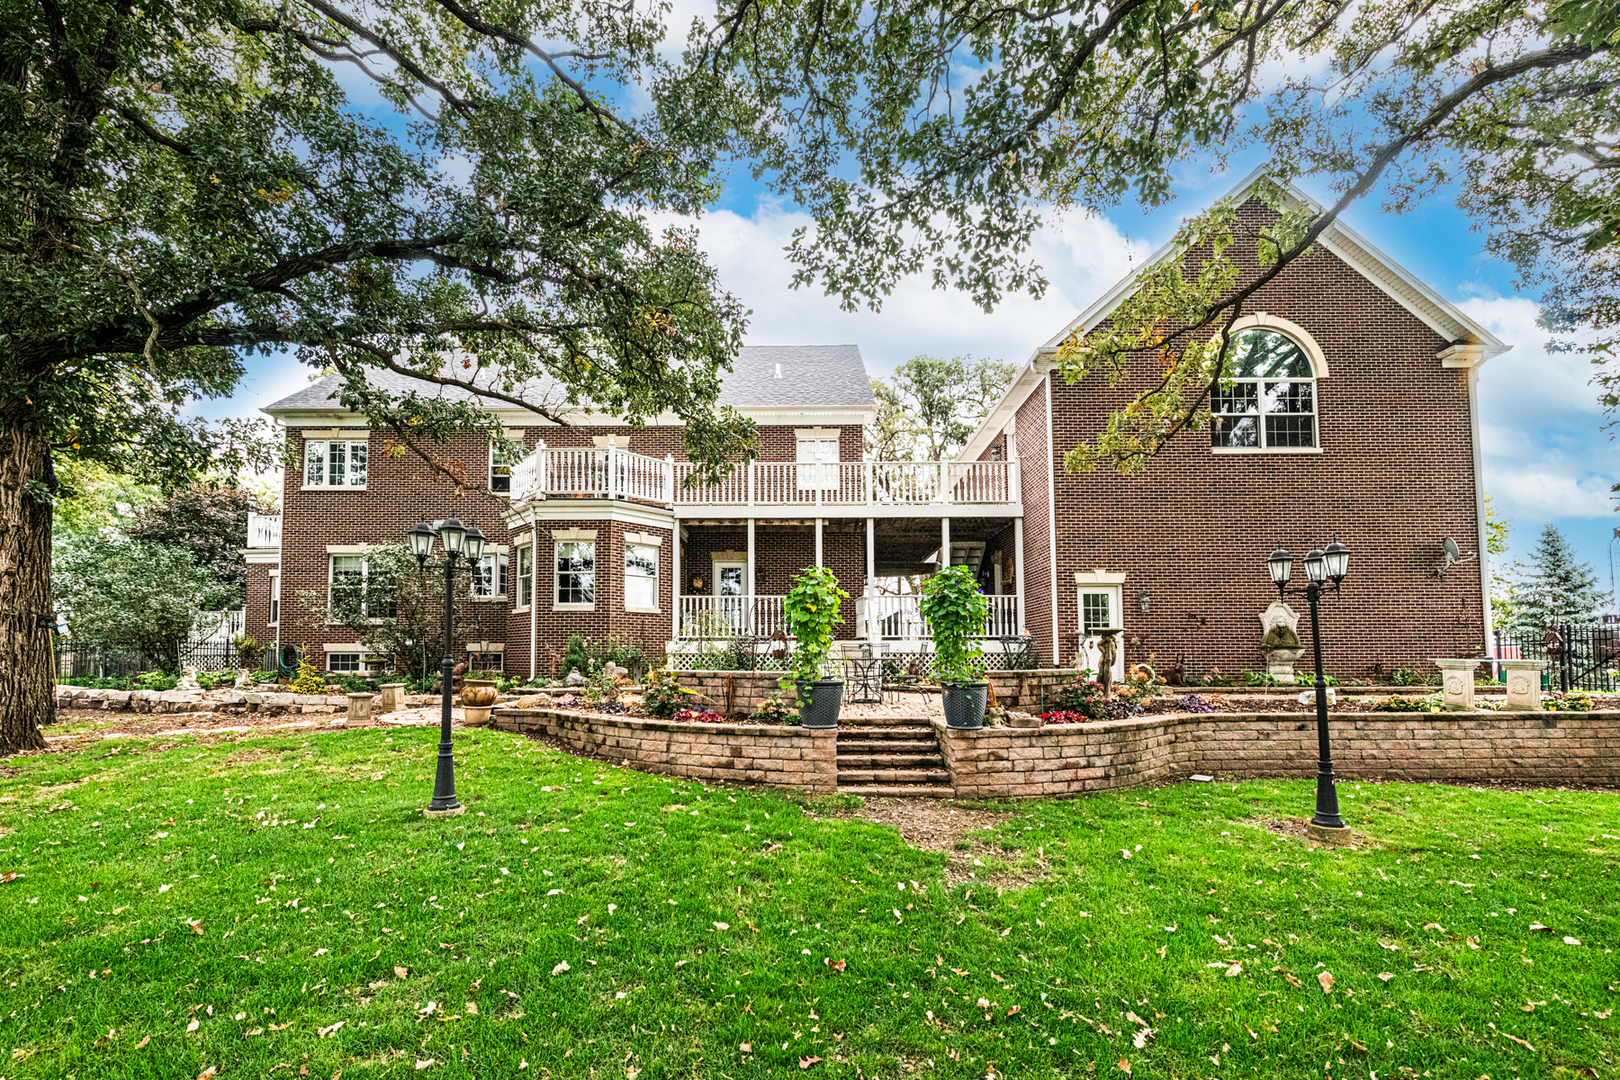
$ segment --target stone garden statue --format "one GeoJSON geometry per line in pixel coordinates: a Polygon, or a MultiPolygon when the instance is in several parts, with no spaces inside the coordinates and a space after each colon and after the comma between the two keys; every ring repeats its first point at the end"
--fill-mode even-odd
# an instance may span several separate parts
{"type": "Polygon", "coordinates": [[[1105,698],[1111,698],[1112,694],[1113,670],[1118,656],[1119,638],[1122,633],[1122,628],[1098,629],[1099,643],[1098,680],[1102,686],[1105,698]]]}
{"type": "Polygon", "coordinates": [[[1263,631],[1260,647],[1267,660],[1267,672],[1280,683],[1291,684],[1296,682],[1293,665],[1303,650],[1296,630],[1300,615],[1284,602],[1276,600],[1259,616],[1263,631]]]}
{"type": "Polygon", "coordinates": [[[176,685],[176,690],[201,690],[197,677],[199,668],[193,665],[187,665],[182,668],[182,673],[176,685]]]}
{"type": "Polygon", "coordinates": [[[571,668],[564,681],[566,686],[573,687],[583,686],[587,682],[576,665],[576,667],[571,668]]]}

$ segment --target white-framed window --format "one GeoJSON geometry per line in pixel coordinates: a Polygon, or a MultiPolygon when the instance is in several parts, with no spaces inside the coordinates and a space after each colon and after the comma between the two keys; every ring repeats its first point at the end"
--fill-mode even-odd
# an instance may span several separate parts
{"type": "Polygon", "coordinates": [[[511,485],[511,468],[518,461],[506,453],[504,442],[496,441],[489,445],[489,488],[494,493],[510,493],[511,485]]]}
{"type": "Polygon", "coordinates": [[[516,581],[517,599],[516,608],[527,608],[532,604],[533,594],[533,558],[534,546],[526,545],[517,550],[517,561],[516,581]]]}
{"type": "Polygon", "coordinates": [[[332,607],[345,606],[359,600],[363,605],[366,570],[366,560],[362,554],[330,554],[329,559],[329,579],[328,604],[332,607]]]}
{"type": "Polygon", "coordinates": [[[835,436],[801,436],[796,439],[796,461],[800,464],[797,470],[799,490],[829,489],[837,486],[837,473],[839,457],[839,439],[835,436]]]}
{"type": "Polygon", "coordinates": [[[469,652],[468,659],[470,670],[504,672],[503,652],[497,651],[487,652],[469,652]]]}
{"type": "Polygon", "coordinates": [[[1315,399],[1315,372],[1305,350],[1292,338],[1275,329],[1256,327],[1238,332],[1231,342],[1226,368],[1231,376],[1210,387],[1211,446],[1223,449],[1274,450],[1314,449],[1318,444],[1315,399]]]}
{"type": "Polygon", "coordinates": [[[625,607],[627,611],[655,612],[659,610],[658,547],[648,544],[627,542],[625,546],[625,607]]]}
{"type": "Polygon", "coordinates": [[[558,541],[555,546],[555,582],[554,603],[559,606],[594,606],[594,567],[595,541],[558,541]]]}
{"type": "Polygon", "coordinates": [[[327,670],[336,673],[357,673],[361,671],[363,654],[356,652],[326,652],[327,670]]]}
{"type": "Polygon", "coordinates": [[[472,596],[478,599],[489,599],[504,598],[508,591],[509,555],[504,552],[484,554],[477,563],[472,565],[472,596]]]}
{"type": "Polygon", "coordinates": [[[275,627],[279,625],[280,603],[280,573],[269,575],[269,598],[267,616],[267,626],[275,627]]]}
{"type": "Polygon", "coordinates": [[[362,488],[366,486],[368,443],[364,441],[330,440],[309,440],[306,444],[304,486],[330,488],[362,488]]]}

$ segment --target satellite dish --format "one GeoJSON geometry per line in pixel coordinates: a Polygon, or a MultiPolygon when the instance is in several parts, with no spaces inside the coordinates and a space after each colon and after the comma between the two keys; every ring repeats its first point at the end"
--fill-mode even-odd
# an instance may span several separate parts
{"type": "Polygon", "coordinates": [[[1457,543],[1451,537],[1445,537],[1442,542],[1443,549],[1448,563],[1457,561],[1461,555],[1460,549],[1457,543]]]}

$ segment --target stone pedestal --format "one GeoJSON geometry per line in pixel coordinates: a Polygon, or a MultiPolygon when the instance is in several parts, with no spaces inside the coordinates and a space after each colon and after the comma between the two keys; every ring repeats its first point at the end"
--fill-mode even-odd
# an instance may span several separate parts
{"type": "Polygon", "coordinates": [[[372,716],[372,705],[375,695],[371,693],[351,693],[347,695],[347,721],[349,725],[369,724],[372,716]]]}
{"type": "Polygon", "coordinates": [[[1294,666],[1303,649],[1297,648],[1275,648],[1267,651],[1267,671],[1279,684],[1292,685],[1297,681],[1294,666]]]}
{"type": "Polygon", "coordinates": [[[380,684],[378,698],[375,704],[377,709],[384,713],[397,711],[403,706],[403,699],[404,683],[397,682],[393,683],[380,684]]]}
{"type": "Polygon", "coordinates": [[[1319,825],[1312,822],[1307,822],[1307,832],[1309,837],[1326,846],[1351,846],[1353,842],[1352,830],[1348,827],[1332,827],[1319,825]]]}
{"type": "Polygon", "coordinates": [[[1546,660],[1499,660],[1499,664],[1503,670],[1507,693],[1507,703],[1509,709],[1541,710],[1541,671],[1549,665],[1546,660]]]}
{"type": "Polygon", "coordinates": [[[1474,671],[1482,661],[1478,659],[1435,659],[1431,660],[1441,671],[1442,703],[1445,711],[1471,711],[1475,710],[1474,693],[1474,671]]]}

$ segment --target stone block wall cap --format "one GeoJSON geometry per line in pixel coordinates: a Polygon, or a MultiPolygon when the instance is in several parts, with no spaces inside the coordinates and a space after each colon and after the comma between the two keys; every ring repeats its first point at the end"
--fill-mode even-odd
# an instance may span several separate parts
{"type": "Polygon", "coordinates": [[[1447,659],[1437,658],[1431,658],[1431,662],[1443,668],[1452,667],[1472,667],[1489,662],[1489,658],[1451,658],[1447,659]]]}
{"type": "Polygon", "coordinates": [[[1513,669],[1536,670],[1545,669],[1550,662],[1546,660],[1516,659],[1496,659],[1496,663],[1505,668],[1513,669]]]}
{"type": "Polygon", "coordinates": [[[360,699],[369,700],[374,698],[378,695],[370,692],[351,692],[346,695],[349,700],[356,700],[360,699]]]}

